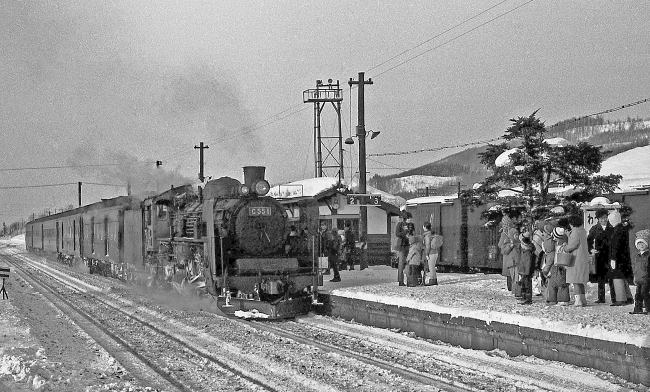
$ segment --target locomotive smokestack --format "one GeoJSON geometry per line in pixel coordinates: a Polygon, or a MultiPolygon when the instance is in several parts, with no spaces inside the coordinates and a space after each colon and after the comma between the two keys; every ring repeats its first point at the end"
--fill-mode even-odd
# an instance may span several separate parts
{"type": "Polygon", "coordinates": [[[244,183],[251,189],[253,189],[253,184],[260,180],[264,180],[265,176],[265,166],[243,166],[244,176],[244,183]]]}

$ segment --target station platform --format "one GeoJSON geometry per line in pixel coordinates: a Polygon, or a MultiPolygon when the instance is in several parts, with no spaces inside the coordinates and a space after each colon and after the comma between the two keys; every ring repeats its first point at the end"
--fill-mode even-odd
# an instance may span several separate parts
{"type": "Polygon", "coordinates": [[[507,289],[506,278],[498,274],[482,274],[438,273],[438,286],[405,287],[397,285],[397,269],[387,266],[372,266],[361,271],[357,264],[354,271],[341,271],[341,282],[329,282],[333,275],[324,275],[324,285],[319,289],[324,303],[321,313],[373,326],[409,332],[421,337],[473,349],[488,350],[500,349],[512,356],[525,355],[583,366],[609,372],[632,382],[650,386],[650,315],[630,315],[634,305],[610,306],[608,291],[606,304],[596,304],[597,288],[595,284],[587,284],[587,307],[548,305],[542,296],[534,296],[532,305],[521,305],[507,289]]]}

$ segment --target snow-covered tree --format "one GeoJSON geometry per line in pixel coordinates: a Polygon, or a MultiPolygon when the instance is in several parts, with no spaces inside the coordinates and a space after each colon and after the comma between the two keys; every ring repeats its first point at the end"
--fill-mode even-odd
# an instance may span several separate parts
{"type": "Polygon", "coordinates": [[[527,207],[531,214],[534,210],[539,210],[557,203],[555,196],[549,192],[551,188],[573,186],[580,190],[579,195],[583,201],[593,196],[613,192],[622,178],[618,175],[610,175],[606,176],[596,175],[600,170],[605,157],[600,148],[584,142],[572,145],[561,139],[545,139],[546,127],[536,116],[537,110],[529,116],[510,120],[512,124],[503,136],[505,142],[498,144],[489,144],[485,152],[479,154],[480,160],[492,173],[481,183],[476,184],[474,188],[463,192],[464,201],[477,205],[493,200],[504,206],[518,205],[527,207]],[[499,197],[499,191],[510,190],[515,196],[499,197]]]}

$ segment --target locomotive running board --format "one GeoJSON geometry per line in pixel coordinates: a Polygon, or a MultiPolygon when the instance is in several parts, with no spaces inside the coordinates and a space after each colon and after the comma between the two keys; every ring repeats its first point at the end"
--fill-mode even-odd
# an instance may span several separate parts
{"type": "Polygon", "coordinates": [[[217,298],[217,305],[222,312],[229,316],[236,316],[235,312],[239,311],[244,312],[257,312],[261,313],[258,318],[262,318],[271,320],[278,319],[292,318],[309,312],[311,308],[312,298],[308,296],[279,301],[278,303],[273,304],[266,302],[259,301],[240,298],[230,298],[230,305],[226,305],[226,298],[221,296],[217,298]]]}

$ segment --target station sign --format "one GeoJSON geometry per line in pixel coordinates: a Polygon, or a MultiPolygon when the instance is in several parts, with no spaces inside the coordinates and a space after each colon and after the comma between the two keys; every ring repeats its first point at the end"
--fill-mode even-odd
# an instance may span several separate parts
{"type": "Polygon", "coordinates": [[[0,267],[0,278],[9,278],[10,270],[10,268],[8,268],[0,267]]]}
{"type": "Polygon", "coordinates": [[[346,196],[348,205],[357,205],[376,206],[380,205],[381,198],[381,194],[349,194],[346,196]]]}

